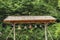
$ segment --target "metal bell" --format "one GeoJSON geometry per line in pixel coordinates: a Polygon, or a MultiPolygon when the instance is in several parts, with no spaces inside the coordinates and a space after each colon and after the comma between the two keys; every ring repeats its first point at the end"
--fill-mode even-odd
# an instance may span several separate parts
{"type": "Polygon", "coordinates": [[[39,26],[42,27],[42,25],[39,26]]]}
{"type": "Polygon", "coordinates": [[[37,28],[37,25],[35,25],[35,28],[37,28]]]}
{"type": "Polygon", "coordinates": [[[18,30],[22,29],[21,28],[19,24],[18,26],[18,30]]]}
{"type": "Polygon", "coordinates": [[[27,29],[27,26],[25,26],[24,29],[27,29]]]}
{"type": "Polygon", "coordinates": [[[32,27],[32,25],[29,25],[30,30],[32,27]]]}

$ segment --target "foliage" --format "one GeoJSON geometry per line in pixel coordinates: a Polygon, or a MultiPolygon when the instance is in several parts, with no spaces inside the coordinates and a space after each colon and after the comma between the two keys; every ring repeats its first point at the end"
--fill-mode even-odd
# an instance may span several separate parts
{"type": "MultiPolygon", "coordinates": [[[[45,39],[45,35],[44,35],[44,27],[43,27],[43,24],[42,27],[39,26],[39,24],[37,24],[38,27],[36,29],[35,26],[36,24],[32,24],[32,28],[31,29],[30,28],[28,28],[28,26],[26,26],[27,27],[27,29],[24,28],[23,24],[22,25],[20,24],[21,29],[18,29],[18,27],[16,26],[16,40],[44,40],[45,39]]],[[[48,30],[51,33],[52,37],[54,40],[59,40],[60,37],[59,35],[60,35],[60,32],[59,31],[60,31],[59,27],[60,27],[60,23],[51,24],[49,25],[48,30]]],[[[1,32],[2,32],[2,35],[0,35],[1,39],[3,40],[6,39],[6,38],[10,32],[11,30],[11,27],[9,25],[6,28],[3,28],[3,29],[1,28],[2,29],[1,32]],[[3,30],[3,31],[2,30],[3,30]],[[2,38],[3,38],[3,39],[2,38]]],[[[13,33],[11,33],[9,37],[11,40],[13,39],[13,33]],[[12,38],[12,39],[11,39],[12,38]]],[[[48,39],[51,40],[51,37],[48,32],[48,39]]],[[[28,25],[28,24],[27,24],[28,25]]]]}
{"type": "MultiPolygon", "coordinates": [[[[55,17],[57,20],[57,22],[60,22],[60,5],[59,7],[60,3],[59,2],[60,0],[0,0],[0,22],[2,22],[4,18],[6,18],[8,16],[12,15],[16,15],[20,16],[21,15],[25,15],[23,16],[28,15],[29,16],[30,15],[34,15],[32,16],[36,15],[38,16],[39,15],[49,15],[55,17]]],[[[24,28],[23,26],[21,30],[18,30],[16,27],[16,40],[44,40],[44,34],[43,30],[44,32],[44,27],[39,27],[39,26],[38,24],[38,28],[35,28],[33,24],[32,26],[34,27],[31,29],[27,28],[29,29],[24,29],[24,28]],[[20,36],[19,37],[19,35],[20,35],[20,36]]],[[[54,40],[60,40],[60,31],[59,33],[60,29],[59,30],[60,26],[60,23],[56,23],[54,24],[50,24],[48,28],[48,29],[51,33],[54,40]]],[[[5,40],[8,35],[6,35],[10,33],[8,32],[10,32],[12,27],[10,27],[11,25],[6,24],[5,28],[3,25],[2,27],[2,23],[0,23],[0,33],[1,31],[0,36],[0,40],[5,40]]],[[[11,39],[9,40],[13,40],[13,33],[12,33],[9,38],[8,40],[11,39]]],[[[48,39],[51,40],[50,36],[48,34],[48,39]]],[[[24,24],[23,25],[24,27],[24,24]]],[[[37,24],[36,23],[36,25],[37,25],[37,24]]],[[[28,25],[27,24],[27,26],[28,26],[28,25]]]]}
{"type": "Polygon", "coordinates": [[[58,5],[58,1],[56,0],[50,0],[52,1],[48,0],[16,0],[18,1],[14,0],[0,0],[0,16],[1,22],[6,16],[13,15],[50,15],[55,17],[60,20],[59,18],[60,18],[59,14],[60,15],[59,9],[57,3],[58,5]]]}

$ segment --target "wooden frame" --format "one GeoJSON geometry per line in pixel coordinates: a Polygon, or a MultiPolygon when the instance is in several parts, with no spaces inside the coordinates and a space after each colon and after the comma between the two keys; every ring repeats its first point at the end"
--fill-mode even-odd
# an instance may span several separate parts
{"type": "Polygon", "coordinates": [[[5,19],[4,20],[3,22],[8,23],[13,23],[14,29],[14,40],[15,40],[15,24],[18,23],[44,23],[45,25],[44,24],[45,28],[45,40],[49,40],[47,38],[47,25],[48,23],[52,23],[56,21],[56,19],[54,17],[50,16],[9,16],[5,19]]]}

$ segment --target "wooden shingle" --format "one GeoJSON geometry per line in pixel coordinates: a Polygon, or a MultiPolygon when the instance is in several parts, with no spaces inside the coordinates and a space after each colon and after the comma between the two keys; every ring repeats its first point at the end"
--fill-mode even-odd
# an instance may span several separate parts
{"type": "Polygon", "coordinates": [[[50,22],[51,23],[56,21],[56,19],[54,17],[50,16],[8,16],[5,20],[4,18],[4,22],[8,22],[15,23],[49,23],[50,22]]]}

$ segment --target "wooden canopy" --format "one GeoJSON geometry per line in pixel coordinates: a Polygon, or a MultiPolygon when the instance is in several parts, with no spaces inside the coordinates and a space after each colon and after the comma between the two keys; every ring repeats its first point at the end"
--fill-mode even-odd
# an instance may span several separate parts
{"type": "Polygon", "coordinates": [[[51,23],[56,21],[56,19],[54,17],[50,16],[8,16],[5,20],[4,18],[4,22],[15,23],[51,23]]]}

